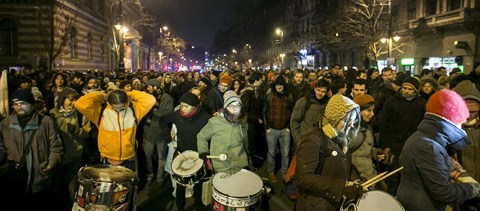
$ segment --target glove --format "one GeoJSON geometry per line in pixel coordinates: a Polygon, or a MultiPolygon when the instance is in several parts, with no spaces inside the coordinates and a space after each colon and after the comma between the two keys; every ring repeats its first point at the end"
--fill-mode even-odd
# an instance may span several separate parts
{"type": "Polygon", "coordinates": [[[201,153],[199,156],[200,159],[204,160],[204,161],[208,159],[207,156],[210,154],[206,153],[201,153]]]}
{"type": "Polygon", "coordinates": [[[46,167],[42,169],[44,172],[45,172],[49,171],[53,169],[53,167],[49,165],[46,166],[46,167]]]}
{"type": "Polygon", "coordinates": [[[346,181],[345,187],[344,188],[342,194],[344,196],[348,199],[357,199],[361,197],[363,193],[363,187],[360,185],[354,182],[350,181],[346,181]]]}
{"type": "Polygon", "coordinates": [[[471,198],[479,197],[480,195],[479,196],[480,192],[480,184],[478,183],[468,183],[472,186],[473,190],[473,193],[471,198]]]}

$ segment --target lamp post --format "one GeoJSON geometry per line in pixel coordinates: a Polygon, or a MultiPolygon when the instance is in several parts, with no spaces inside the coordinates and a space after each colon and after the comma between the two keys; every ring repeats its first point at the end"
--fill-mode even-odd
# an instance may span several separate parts
{"type": "Polygon", "coordinates": [[[279,38],[278,42],[280,46],[280,52],[284,51],[283,50],[283,43],[284,31],[282,29],[278,28],[275,31],[276,35],[280,37],[280,40],[279,38]]]}
{"type": "Polygon", "coordinates": [[[281,61],[280,67],[283,68],[284,59],[285,55],[283,52],[281,55],[280,53],[281,61]]]}
{"type": "Polygon", "coordinates": [[[158,52],[159,60],[159,70],[162,71],[163,71],[162,60],[162,58],[163,52],[158,52]]]}
{"type": "Polygon", "coordinates": [[[383,38],[379,40],[383,43],[387,43],[388,50],[387,59],[387,65],[393,65],[394,63],[392,56],[393,42],[397,42],[399,41],[401,37],[397,36],[391,37],[391,36],[388,38],[383,38]]]}
{"type": "Polygon", "coordinates": [[[118,33],[119,52],[118,71],[123,72],[124,72],[125,68],[124,57],[124,43],[123,38],[124,34],[128,31],[128,28],[124,25],[125,23],[122,8],[123,10],[122,4],[122,0],[119,0],[118,3],[118,23],[113,26],[117,29],[118,33]]]}

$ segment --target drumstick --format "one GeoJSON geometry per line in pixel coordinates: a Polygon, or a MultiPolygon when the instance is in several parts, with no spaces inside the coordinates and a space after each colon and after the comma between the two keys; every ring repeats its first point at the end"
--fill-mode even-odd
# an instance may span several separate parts
{"type": "Polygon", "coordinates": [[[207,155],[207,158],[218,158],[218,159],[223,161],[227,159],[227,155],[225,154],[221,154],[217,156],[211,155],[207,155]]]}
{"type": "Polygon", "coordinates": [[[183,156],[181,152],[179,152],[177,148],[172,144],[172,146],[175,150],[181,157],[184,161],[187,161],[187,159],[183,156]]]}
{"type": "Polygon", "coordinates": [[[404,168],[403,166],[387,174],[375,181],[365,186],[363,186],[364,189],[368,188],[368,187],[373,185],[382,180],[396,173],[404,168]]]}
{"type": "Polygon", "coordinates": [[[369,184],[377,179],[381,177],[387,173],[389,172],[384,171],[386,172],[383,172],[372,178],[361,184],[361,186],[365,186],[369,184]]]}

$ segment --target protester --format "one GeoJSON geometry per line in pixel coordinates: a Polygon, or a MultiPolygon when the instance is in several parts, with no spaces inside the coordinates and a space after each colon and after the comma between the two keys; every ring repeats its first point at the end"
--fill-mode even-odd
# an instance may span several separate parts
{"type": "Polygon", "coordinates": [[[62,161],[54,171],[55,180],[54,181],[54,197],[58,199],[57,207],[61,210],[65,210],[73,205],[73,201],[71,199],[74,194],[70,192],[68,188],[75,182],[77,173],[81,166],[84,165],[83,157],[84,147],[84,142],[89,136],[88,132],[90,132],[89,121],[74,108],[73,104],[78,99],[79,95],[75,90],[67,87],[59,96],[58,103],[56,107],[50,111],[50,115],[55,119],[64,150],[64,156],[62,157],[62,161]]]}
{"type": "Polygon", "coordinates": [[[335,211],[339,210],[342,198],[351,199],[358,199],[362,193],[362,188],[351,176],[351,172],[352,168],[349,147],[349,139],[347,135],[350,132],[356,134],[359,127],[358,121],[360,117],[359,106],[347,97],[337,94],[330,99],[325,109],[325,115],[319,121],[319,127],[314,129],[303,137],[300,144],[297,146],[296,157],[297,161],[296,170],[296,179],[299,189],[299,195],[296,202],[296,211],[309,210],[335,211]]]}
{"type": "Polygon", "coordinates": [[[403,147],[401,154],[400,161],[404,168],[401,174],[401,178],[397,193],[398,199],[406,210],[446,210],[447,204],[461,204],[467,200],[479,196],[480,186],[478,183],[468,183],[452,182],[450,178],[451,177],[452,165],[447,151],[451,148],[455,150],[462,150],[470,143],[464,130],[461,129],[461,124],[465,122],[469,116],[469,112],[465,102],[456,92],[442,89],[431,96],[426,105],[426,113],[417,130],[408,139],[403,147]]]}
{"type": "Polygon", "coordinates": [[[357,96],[352,100],[360,106],[361,124],[360,130],[356,136],[352,135],[351,139],[350,148],[352,156],[352,163],[355,168],[359,174],[360,178],[366,181],[372,178],[377,175],[377,170],[375,169],[375,165],[373,161],[382,161],[385,157],[383,150],[375,147],[375,139],[372,126],[373,122],[374,114],[374,98],[370,95],[365,94],[357,96]]]}
{"type": "Polygon", "coordinates": [[[134,135],[137,127],[138,121],[143,118],[154,105],[156,101],[154,97],[147,93],[134,90],[127,93],[122,90],[115,90],[108,94],[100,92],[92,92],[81,97],[74,103],[74,107],[98,127],[98,146],[103,162],[113,165],[121,165],[136,171],[135,158],[136,148],[135,150],[136,143],[134,135]],[[101,113],[103,103],[106,103],[103,113],[101,113]],[[130,102],[132,105],[130,108],[130,102]]]}
{"type": "Polygon", "coordinates": [[[241,111],[242,102],[239,96],[233,91],[227,91],[224,96],[223,112],[221,109],[219,114],[209,119],[208,123],[204,126],[197,136],[197,141],[198,151],[203,159],[205,160],[208,154],[217,156],[221,154],[227,154],[227,160],[212,159],[213,172],[226,172],[230,174],[234,174],[249,164],[246,150],[248,141],[247,130],[248,126],[246,116],[241,111]]]}
{"type": "MultiPolygon", "coordinates": [[[[180,99],[180,109],[174,112],[160,118],[160,123],[163,127],[163,131],[168,131],[168,127],[167,124],[174,124],[177,129],[177,135],[178,137],[176,150],[179,154],[189,150],[194,151],[200,151],[197,147],[197,140],[196,135],[207,123],[211,115],[204,111],[200,105],[200,102],[197,96],[187,91],[180,99]]],[[[177,209],[180,210],[184,210],[185,204],[185,190],[186,188],[184,184],[176,185],[176,190],[175,194],[177,209]]],[[[196,208],[204,209],[201,198],[202,194],[202,182],[194,185],[194,195],[196,208]]],[[[168,134],[165,138],[169,138],[168,134]]]]}
{"type": "MultiPolygon", "coordinates": [[[[0,197],[4,203],[20,202],[14,204],[17,210],[32,210],[36,206],[43,204],[42,208],[49,210],[54,209],[55,204],[44,202],[51,200],[52,192],[53,169],[57,167],[61,161],[63,150],[62,144],[58,137],[54,119],[35,111],[33,107],[34,99],[30,89],[19,89],[12,94],[11,99],[14,113],[2,120],[0,124],[0,163],[19,162],[23,159],[22,165],[27,169],[28,178],[20,184],[16,184],[15,191],[10,191],[2,190],[0,197]],[[30,147],[25,149],[23,148],[30,143],[30,147]]],[[[2,188],[12,184],[5,184],[11,182],[0,178],[2,188]]],[[[7,171],[15,171],[15,169],[10,169],[7,171]]]]}

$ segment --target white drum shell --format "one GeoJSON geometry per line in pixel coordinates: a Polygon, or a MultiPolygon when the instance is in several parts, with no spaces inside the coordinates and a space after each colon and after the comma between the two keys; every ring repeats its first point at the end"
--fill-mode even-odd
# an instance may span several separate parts
{"type": "Polygon", "coordinates": [[[263,189],[263,182],[259,176],[252,172],[244,169],[243,169],[236,173],[237,174],[229,175],[225,172],[221,172],[214,175],[212,182],[212,196],[215,201],[223,205],[230,207],[234,207],[238,208],[243,207],[248,207],[254,205],[261,200],[263,189]]]}
{"type": "Polygon", "coordinates": [[[405,210],[398,200],[386,192],[378,190],[372,190],[374,191],[369,191],[363,194],[361,198],[357,201],[357,206],[359,211],[386,211],[384,210],[393,211],[405,211],[405,210]]]}

